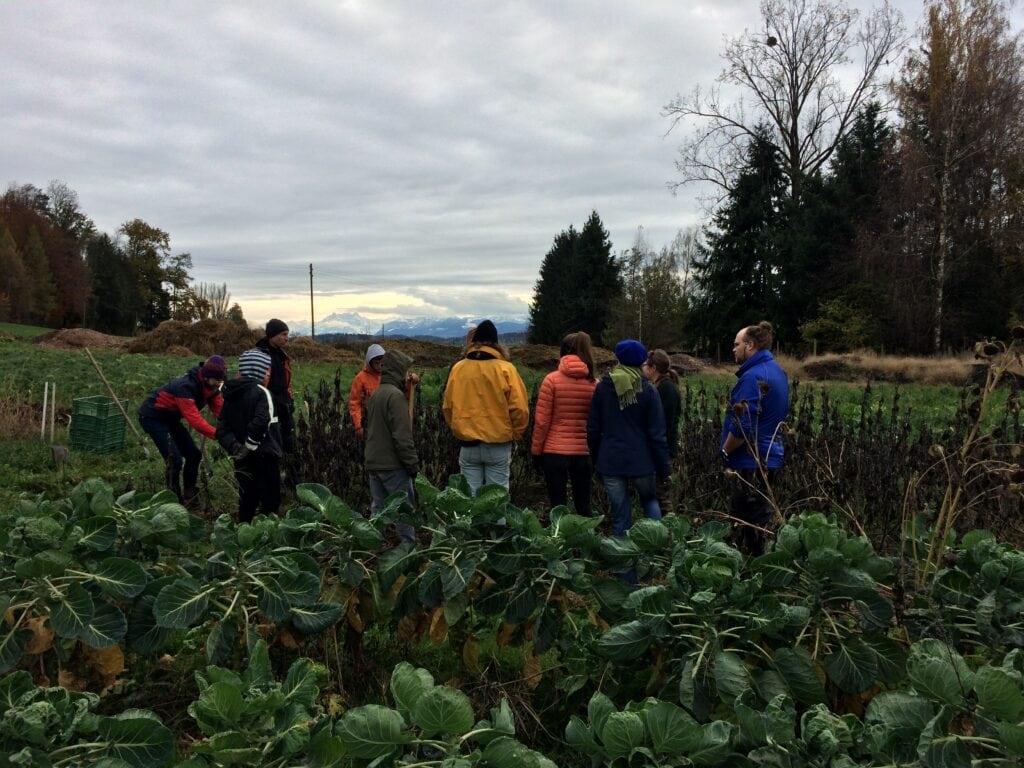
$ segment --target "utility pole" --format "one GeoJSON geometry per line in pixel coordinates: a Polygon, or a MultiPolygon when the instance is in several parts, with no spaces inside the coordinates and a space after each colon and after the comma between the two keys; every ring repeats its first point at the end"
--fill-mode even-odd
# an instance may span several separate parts
{"type": "Polygon", "coordinates": [[[310,287],[310,297],[311,319],[311,338],[315,340],[315,319],[314,312],[313,289],[313,266],[311,262],[309,265],[310,287]]]}

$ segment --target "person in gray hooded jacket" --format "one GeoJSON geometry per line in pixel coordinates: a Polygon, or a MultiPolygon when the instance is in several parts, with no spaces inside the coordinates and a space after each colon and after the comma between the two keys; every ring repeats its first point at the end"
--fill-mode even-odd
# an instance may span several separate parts
{"type": "MultiPolygon", "coordinates": [[[[415,506],[413,483],[419,469],[419,459],[414,443],[408,402],[405,394],[410,376],[411,358],[400,351],[388,351],[383,357],[380,383],[369,399],[364,423],[365,439],[364,457],[373,500],[371,509],[374,513],[383,508],[387,497],[398,491],[405,492],[410,504],[415,506]]],[[[415,541],[415,530],[410,525],[398,524],[399,537],[405,541],[415,541]]]]}

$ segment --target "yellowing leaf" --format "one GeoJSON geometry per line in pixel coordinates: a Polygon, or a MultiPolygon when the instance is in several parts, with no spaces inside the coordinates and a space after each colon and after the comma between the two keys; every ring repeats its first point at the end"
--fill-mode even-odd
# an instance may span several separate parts
{"type": "Polygon", "coordinates": [[[46,621],[46,617],[34,617],[25,621],[23,626],[33,633],[25,647],[25,653],[35,654],[44,653],[52,647],[55,634],[54,630],[47,625],[46,621]]]}
{"type": "Polygon", "coordinates": [[[464,643],[462,651],[462,656],[463,662],[467,670],[474,672],[479,672],[479,644],[478,639],[471,634],[464,643]]]}
{"type": "Polygon", "coordinates": [[[58,685],[66,690],[77,692],[82,692],[86,690],[87,686],[87,680],[83,677],[77,675],[66,669],[61,669],[58,675],[58,685]]]}
{"type": "Polygon", "coordinates": [[[83,654],[86,662],[91,671],[101,683],[101,692],[105,692],[113,685],[117,677],[125,670],[125,664],[123,652],[117,644],[103,649],[97,649],[87,646],[83,646],[83,654]]]}
{"type": "Polygon", "coordinates": [[[519,625],[515,624],[503,623],[496,637],[496,646],[503,647],[509,645],[516,632],[519,628],[519,625]]]}
{"type": "Polygon", "coordinates": [[[437,607],[434,611],[430,621],[429,636],[432,642],[439,644],[444,641],[447,635],[448,629],[443,607],[437,607]]]}
{"type": "Polygon", "coordinates": [[[542,672],[539,658],[535,654],[531,654],[525,661],[523,667],[524,682],[528,687],[532,689],[537,687],[541,681],[542,677],[542,672]]]}

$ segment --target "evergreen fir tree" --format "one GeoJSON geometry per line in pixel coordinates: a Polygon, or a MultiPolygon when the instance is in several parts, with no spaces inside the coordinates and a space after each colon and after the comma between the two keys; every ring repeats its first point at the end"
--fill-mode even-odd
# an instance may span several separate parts
{"type": "Polygon", "coordinates": [[[751,142],[747,151],[747,161],[724,205],[714,215],[704,243],[700,248],[702,257],[694,263],[696,294],[690,316],[692,330],[696,337],[725,356],[731,347],[731,340],[739,329],[766,318],[776,324],[782,308],[780,304],[784,262],[780,235],[786,223],[787,181],[782,173],[779,152],[762,129],[751,142]]]}

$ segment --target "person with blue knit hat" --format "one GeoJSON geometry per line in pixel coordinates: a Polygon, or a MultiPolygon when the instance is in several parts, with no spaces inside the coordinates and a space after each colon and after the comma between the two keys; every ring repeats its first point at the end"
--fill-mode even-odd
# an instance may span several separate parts
{"type": "Polygon", "coordinates": [[[653,519],[661,519],[656,480],[669,480],[670,472],[664,419],[660,396],[644,375],[641,369],[648,356],[647,348],[637,340],[628,339],[619,342],[614,349],[618,365],[602,377],[594,391],[587,423],[588,444],[595,468],[604,485],[609,501],[613,536],[623,536],[632,524],[632,488],[637,493],[644,516],[653,519]]]}
{"type": "Polygon", "coordinates": [[[199,412],[206,406],[218,418],[223,401],[220,390],[226,376],[226,365],[222,356],[212,355],[191,369],[184,375],[152,391],[140,407],[138,413],[140,425],[152,439],[165,462],[167,485],[185,506],[192,508],[198,504],[197,482],[202,454],[182,420],[205,437],[214,438],[216,428],[205,420],[199,412]]]}
{"type": "Polygon", "coordinates": [[[244,352],[238,359],[238,378],[228,381],[224,388],[224,402],[216,434],[218,442],[233,459],[239,491],[238,522],[250,522],[258,510],[266,515],[276,514],[280,504],[281,488],[280,463],[283,453],[281,432],[276,401],[268,388],[273,362],[271,356],[258,347],[244,352]]]}

